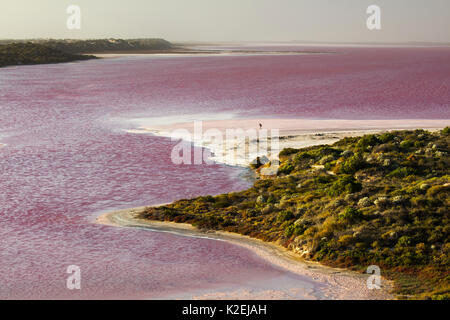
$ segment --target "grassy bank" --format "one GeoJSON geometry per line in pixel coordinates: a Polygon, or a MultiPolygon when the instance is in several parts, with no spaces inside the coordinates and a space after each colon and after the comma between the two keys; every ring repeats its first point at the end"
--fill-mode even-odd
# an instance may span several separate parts
{"type": "Polygon", "coordinates": [[[402,298],[448,299],[450,295],[449,258],[449,224],[450,158],[449,154],[450,128],[433,133],[422,130],[402,131],[352,138],[345,138],[332,145],[325,145],[300,149],[285,149],[280,154],[281,164],[276,177],[258,179],[252,188],[242,192],[180,200],[172,204],[145,210],[140,216],[147,219],[188,223],[202,229],[225,230],[277,243],[298,253],[306,259],[317,261],[327,265],[363,271],[370,265],[378,265],[385,277],[395,280],[395,293],[402,298]]]}

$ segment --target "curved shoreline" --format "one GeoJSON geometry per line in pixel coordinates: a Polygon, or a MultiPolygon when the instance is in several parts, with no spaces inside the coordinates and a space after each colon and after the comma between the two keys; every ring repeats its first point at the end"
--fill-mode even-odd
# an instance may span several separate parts
{"type": "MultiPolygon", "coordinates": [[[[371,290],[367,288],[366,282],[369,275],[361,274],[343,269],[331,268],[318,263],[305,261],[293,252],[279,245],[235,233],[220,231],[202,231],[189,224],[181,223],[156,221],[137,218],[136,215],[148,207],[138,207],[110,212],[97,217],[96,222],[103,225],[118,227],[144,228],[157,232],[167,232],[182,236],[204,238],[212,240],[225,241],[244,248],[251,251],[260,258],[268,262],[277,268],[298,275],[305,277],[323,287],[317,294],[325,299],[354,300],[368,300],[391,299],[395,298],[389,293],[393,283],[383,278],[381,290],[371,290]]],[[[223,298],[223,292],[217,293],[210,293],[198,292],[197,296],[202,299],[212,299],[223,298]]],[[[185,294],[170,297],[179,298],[186,298],[185,294]]],[[[239,299],[239,296],[234,296],[233,299],[239,299]]]]}

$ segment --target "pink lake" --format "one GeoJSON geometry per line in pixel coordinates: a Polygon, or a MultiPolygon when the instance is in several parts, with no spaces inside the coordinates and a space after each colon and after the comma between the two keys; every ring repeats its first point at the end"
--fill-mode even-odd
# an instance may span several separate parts
{"type": "Polygon", "coordinates": [[[170,154],[174,143],[165,138],[125,132],[138,126],[135,119],[190,119],[199,117],[361,119],[450,119],[450,47],[422,48],[334,48],[320,47],[315,50],[334,52],[327,54],[288,55],[152,56],[126,57],[65,64],[0,68],[0,143],[6,145],[0,148],[0,299],[33,298],[159,298],[180,292],[228,286],[286,276],[308,287],[309,281],[271,265],[248,250],[226,242],[136,229],[121,229],[94,224],[95,217],[106,211],[169,202],[183,198],[242,190],[250,185],[243,177],[244,169],[220,165],[177,166],[171,163],[170,154]],[[66,270],[68,265],[79,265],[82,271],[82,290],[72,291],[66,288],[66,270]]]}

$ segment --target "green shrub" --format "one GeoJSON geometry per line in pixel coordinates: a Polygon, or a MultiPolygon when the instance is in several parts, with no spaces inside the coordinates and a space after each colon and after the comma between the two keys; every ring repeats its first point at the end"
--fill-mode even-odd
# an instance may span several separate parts
{"type": "Polygon", "coordinates": [[[304,233],[305,229],[304,226],[300,225],[291,224],[285,228],[285,236],[289,238],[293,235],[298,236],[304,233]]]}
{"type": "Polygon", "coordinates": [[[410,148],[415,144],[411,141],[409,140],[405,140],[400,143],[400,147],[406,149],[410,148]]]}
{"type": "Polygon", "coordinates": [[[338,215],[339,220],[344,221],[348,221],[353,222],[361,218],[362,218],[363,215],[362,215],[361,211],[353,207],[347,207],[345,210],[338,215]]]}
{"type": "Polygon", "coordinates": [[[296,153],[300,150],[299,149],[291,148],[285,148],[281,151],[280,151],[279,155],[280,157],[284,156],[288,156],[296,153]]]}
{"type": "Polygon", "coordinates": [[[433,300],[450,300],[450,293],[446,293],[448,294],[440,294],[434,295],[430,298],[433,300]]]}
{"type": "Polygon", "coordinates": [[[362,187],[361,183],[357,182],[353,176],[351,175],[343,175],[338,178],[338,180],[333,183],[328,192],[330,196],[336,196],[345,193],[354,193],[359,191],[363,188],[362,187]]]}
{"type": "Polygon", "coordinates": [[[214,197],[210,196],[212,195],[208,195],[206,196],[202,196],[197,198],[199,202],[200,201],[205,202],[214,203],[215,201],[214,197]]]}
{"type": "Polygon", "coordinates": [[[285,162],[281,164],[278,170],[278,174],[288,174],[290,173],[294,170],[294,166],[289,162],[285,162]]]}
{"type": "Polygon", "coordinates": [[[232,202],[228,197],[226,194],[224,195],[220,195],[215,198],[215,201],[214,206],[218,208],[224,208],[229,206],[233,203],[232,202]]]}
{"type": "Polygon", "coordinates": [[[338,242],[342,245],[346,246],[352,244],[355,240],[355,238],[351,235],[342,235],[338,240],[338,242]]]}
{"type": "Polygon", "coordinates": [[[377,136],[373,134],[369,134],[362,137],[361,137],[356,146],[358,150],[365,151],[370,147],[374,146],[379,143],[379,140],[377,136]]]}
{"type": "Polygon", "coordinates": [[[388,177],[404,178],[415,173],[415,170],[409,167],[400,167],[390,172],[387,176],[388,177]]]}
{"type": "Polygon", "coordinates": [[[324,169],[328,171],[331,171],[336,164],[336,161],[330,161],[332,162],[328,162],[324,165],[324,169]]]}
{"type": "Polygon", "coordinates": [[[389,142],[393,140],[395,136],[394,134],[390,132],[386,132],[379,136],[379,141],[383,143],[385,143],[389,142]]]}
{"type": "Polygon", "coordinates": [[[450,127],[448,126],[446,127],[441,131],[442,135],[446,136],[450,135],[450,127]]]}
{"type": "Polygon", "coordinates": [[[440,193],[444,193],[448,194],[450,191],[450,187],[442,185],[431,186],[427,191],[427,195],[434,197],[440,193]]]}
{"type": "Polygon", "coordinates": [[[329,175],[319,175],[314,179],[315,183],[320,185],[324,184],[328,184],[332,182],[332,181],[336,179],[333,176],[329,175]]]}
{"type": "Polygon", "coordinates": [[[343,173],[348,174],[353,174],[357,171],[364,168],[366,164],[361,153],[358,153],[343,162],[340,166],[339,172],[343,173]]]}
{"type": "Polygon", "coordinates": [[[294,217],[293,213],[291,211],[287,211],[286,210],[279,212],[277,216],[277,222],[280,223],[293,219],[294,217]]]}
{"type": "Polygon", "coordinates": [[[402,247],[408,247],[412,245],[412,241],[410,237],[408,236],[401,236],[397,242],[397,246],[402,247]]]}

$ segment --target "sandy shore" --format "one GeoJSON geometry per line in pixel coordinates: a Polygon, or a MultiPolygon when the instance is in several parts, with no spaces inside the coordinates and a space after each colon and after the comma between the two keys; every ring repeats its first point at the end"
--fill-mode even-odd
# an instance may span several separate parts
{"type": "Polygon", "coordinates": [[[243,55],[293,55],[316,54],[325,54],[336,53],[329,51],[313,51],[309,50],[303,51],[272,51],[250,50],[222,49],[219,50],[213,49],[200,50],[195,48],[190,48],[167,50],[164,51],[146,50],[120,51],[91,53],[87,52],[82,54],[94,55],[100,58],[111,58],[133,56],[142,56],[146,55],[157,56],[218,56],[243,55]]]}
{"type": "MultiPolygon", "coordinates": [[[[313,132],[318,133],[346,131],[368,131],[416,129],[419,128],[426,129],[441,128],[450,125],[450,119],[405,119],[371,120],[356,120],[334,119],[312,119],[290,118],[255,118],[251,119],[241,119],[213,120],[203,121],[203,129],[206,130],[213,128],[221,130],[225,130],[230,128],[257,129],[260,122],[265,130],[279,129],[281,134],[285,135],[291,133],[313,132]]],[[[165,123],[158,123],[156,118],[154,124],[146,129],[151,129],[165,131],[185,128],[189,130],[193,130],[193,122],[186,122],[163,124],[165,123]]]]}
{"type": "Polygon", "coordinates": [[[384,279],[381,290],[371,290],[367,288],[366,283],[368,275],[348,271],[340,269],[326,267],[319,264],[302,260],[294,253],[273,243],[269,243],[238,234],[219,231],[213,231],[203,232],[188,224],[153,221],[137,218],[137,214],[146,208],[144,207],[116,211],[104,214],[97,218],[97,223],[118,227],[137,227],[159,232],[168,232],[184,236],[206,238],[216,240],[227,241],[251,251],[277,268],[284,270],[287,274],[292,273],[308,280],[307,288],[293,288],[287,282],[289,277],[269,280],[264,283],[247,283],[239,287],[230,287],[205,290],[200,290],[193,292],[175,294],[162,298],[177,299],[316,299],[390,299],[394,297],[388,293],[393,285],[384,279]]]}

